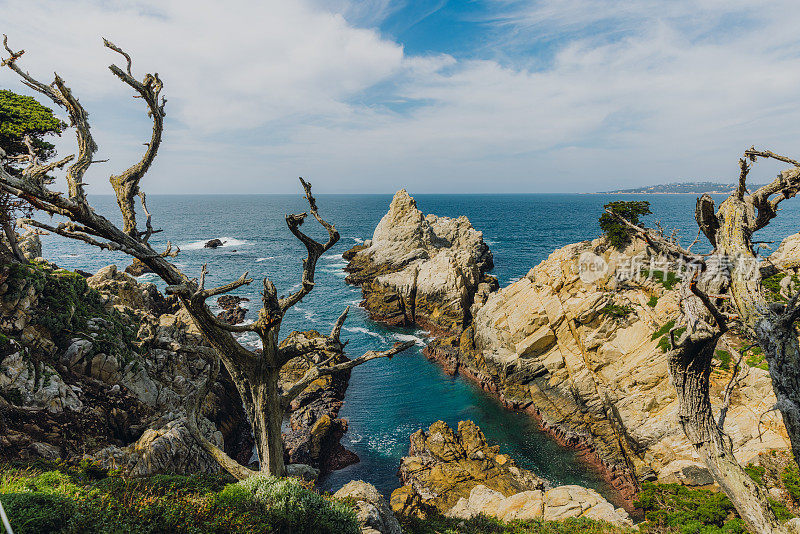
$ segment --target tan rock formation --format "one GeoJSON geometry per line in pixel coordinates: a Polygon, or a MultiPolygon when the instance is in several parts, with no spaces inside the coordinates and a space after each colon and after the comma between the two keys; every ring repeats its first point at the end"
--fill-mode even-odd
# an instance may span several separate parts
{"type": "MultiPolygon", "coordinates": [[[[445,366],[475,379],[486,389],[497,393],[508,407],[530,411],[562,441],[588,448],[610,472],[617,486],[631,495],[639,480],[676,481],[691,485],[706,485],[712,480],[681,431],[676,418],[677,405],[657,331],[676,317],[677,295],[662,278],[621,281],[618,275],[627,270],[639,274],[641,268],[649,269],[647,251],[638,245],[621,252],[608,248],[603,238],[560,248],[520,280],[488,296],[486,303],[475,312],[474,325],[457,340],[438,340],[426,352],[445,366]],[[589,254],[592,261],[608,267],[580,277],[580,264],[589,254]],[[631,259],[638,256],[640,264],[631,264],[631,259]]],[[[776,403],[767,371],[752,367],[734,394],[725,427],[733,440],[740,461],[746,463],[760,451],[788,446],[780,416],[773,412],[761,417],[776,403]]],[[[722,390],[730,377],[730,370],[720,369],[714,372],[712,398],[720,405],[722,390]]]]}
{"type": "Polygon", "coordinates": [[[377,226],[371,239],[345,253],[344,257],[349,260],[347,282],[362,285],[365,307],[373,318],[392,325],[418,324],[429,329],[459,333],[468,320],[475,294],[485,282],[487,290],[496,285],[496,280],[484,274],[492,268],[492,256],[479,231],[474,229],[467,218],[463,216],[456,219],[432,215],[424,216],[413,199],[404,189],[396,193],[386,214],[377,226]]]}

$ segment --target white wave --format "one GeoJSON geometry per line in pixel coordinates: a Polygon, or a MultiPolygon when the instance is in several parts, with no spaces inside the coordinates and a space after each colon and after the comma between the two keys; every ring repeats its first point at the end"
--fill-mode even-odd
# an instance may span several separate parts
{"type": "Polygon", "coordinates": [[[247,347],[254,349],[258,349],[263,348],[261,340],[255,332],[246,332],[236,336],[238,342],[247,347]]]}
{"type": "Polygon", "coordinates": [[[509,280],[511,284],[515,283],[521,279],[520,277],[516,277],[509,280]]]}
{"type": "Polygon", "coordinates": [[[484,239],[484,241],[487,245],[491,245],[493,246],[498,244],[498,241],[494,240],[484,239]]]}
{"type": "Polygon", "coordinates": [[[352,237],[351,240],[352,238],[355,242],[359,244],[363,243],[364,240],[360,238],[356,237],[352,237]]]}
{"type": "Polygon", "coordinates": [[[425,347],[426,343],[425,338],[419,336],[408,334],[397,333],[393,333],[392,336],[395,339],[402,342],[409,341],[414,341],[416,345],[425,347]]]}
{"type": "Polygon", "coordinates": [[[348,438],[349,442],[354,444],[359,443],[364,439],[362,435],[355,432],[350,432],[348,438]]]}
{"type": "Polygon", "coordinates": [[[80,256],[78,255],[80,254],[72,253],[65,253],[67,254],[62,254],[58,256],[61,258],[72,258],[80,256]]]}
{"type": "Polygon", "coordinates": [[[382,340],[380,341],[387,342],[386,338],[382,335],[362,327],[344,327],[343,329],[349,332],[354,333],[359,333],[368,335],[376,338],[382,340]]]}
{"type": "Polygon", "coordinates": [[[273,259],[275,259],[274,255],[269,257],[261,257],[256,259],[255,261],[257,262],[261,262],[273,259]]]}
{"type": "Polygon", "coordinates": [[[341,254],[337,253],[330,253],[322,256],[322,258],[328,261],[331,261],[342,260],[342,258],[341,254]]]}
{"type": "MultiPolygon", "coordinates": [[[[223,244],[222,247],[226,248],[244,246],[250,245],[251,242],[230,237],[218,237],[223,244]]],[[[199,250],[205,248],[205,245],[210,239],[201,240],[195,241],[180,245],[181,250],[199,250]]]]}

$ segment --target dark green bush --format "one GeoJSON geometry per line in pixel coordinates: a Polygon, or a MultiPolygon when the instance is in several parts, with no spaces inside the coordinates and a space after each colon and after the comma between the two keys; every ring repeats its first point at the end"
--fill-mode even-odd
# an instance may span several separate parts
{"type": "Polygon", "coordinates": [[[645,483],[635,504],[644,511],[647,523],[645,527],[651,530],[673,528],[680,532],[710,534],[733,533],[745,533],[744,524],[737,516],[733,505],[723,493],[707,490],[694,490],[678,484],[661,484],[645,483]]]}
{"type": "MultiPolygon", "coordinates": [[[[622,250],[631,240],[632,230],[606,211],[600,217],[599,221],[600,227],[607,237],[612,246],[622,250]]],[[[638,225],[641,216],[651,214],[649,201],[614,201],[604,205],[605,209],[625,219],[634,225],[638,225]]]]}
{"type": "Polygon", "coordinates": [[[795,503],[800,504],[800,472],[795,464],[791,463],[786,467],[781,474],[781,480],[785,488],[795,503]]]}
{"type": "Polygon", "coordinates": [[[611,303],[605,306],[599,310],[600,313],[615,318],[622,318],[626,317],[631,314],[634,310],[631,306],[623,305],[619,305],[611,303]]]}
{"type": "Polygon", "coordinates": [[[6,493],[0,495],[0,501],[3,505],[13,529],[16,534],[41,534],[58,533],[66,528],[75,512],[76,507],[71,498],[62,495],[47,493],[6,493]]]}

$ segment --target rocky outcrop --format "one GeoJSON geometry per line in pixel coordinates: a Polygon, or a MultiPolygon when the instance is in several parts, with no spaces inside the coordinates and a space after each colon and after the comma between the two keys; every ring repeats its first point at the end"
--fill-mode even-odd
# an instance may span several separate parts
{"type": "Polygon", "coordinates": [[[204,248],[217,248],[223,246],[224,242],[217,238],[205,242],[207,243],[204,244],[204,248]]]}
{"type": "MultiPolygon", "coordinates": [[[[655,480],[701,486],[713,481],[677,424],[677,403],[662,349],[670,322],[677,317],[677,294],[666,274],[649,265],[650,257],[643,245],[633,245],[621,252],[608,247],[603,239],[570,245],[556,251],[520,280],[491,295],[474,315],[473,325],[460,336],[438,339],[425,352],[451,371],[461,373],[495,394],[510,408],[528,411],[562,442],[582,448],[589,458],[600,463],[623,495],[630,497],[641,480],[655,480]],[[633,273],[633,281],[620,275],[633,273]]],[[[788,446],[780,416],[773,412],[760,419],[776,402],[767,371],[752,366],[734,394],[726,422],[726,431],[732,437],[738,459],[745,464],[760,451],[788,446]]],[[[712,376],[712,399],[715,405],[721,404],[721,391],[728,382],[733,365],[719,360],[712,376]]]]}
{"type": "Polygon", "coordinates": [[[503,521],[542,519],[548,521],[555,521],[581,517],[604,522],[623,527],[633,527],[633,521],[624,509],[615,507],[594,490],[575,485],[560,486],[546,491],[539,490],[525,491],[507,497],[502,494],[483,485],[478,485],[472,489],[468,498],[463,498],[444,515],[465,519],[481,514],[497,518],[503,521]]]}
{"type": "MultiPolygon", "coordinates": [[[[148,429],[170,436],[177,430],[161,431],[162,427],[179,418],[185,407],[185,400],[207,374],[207,358],[216,354],[180,313],[164,313],[175,309],[151,284],[142,284],[110,265],[88,279],[39,260],[29,265],[9,265],[0,269],[0,329],[2,333],[0,387],[2,421],[3,457],[33,457],[43,451],[52,456],[55,449],[65,459],[75,459],[110,447],[121,452],[110,456],[117,466],[138,464],[134,460],[120,462],[120,453],[132,457],[145,446],[129,447],[142,439],[148,429]],[[36,443],[49,444],[50,450],[36,443]]],[[[245,446],[247,461],[253,449],[249,429],[236,389],[220,379],[204,402],[202,424],[217,426],[231,442],[224,445],[230,454],[241,457],[231,445],[245,446]],[[242,434],[251,441],[241,444],[242,434]]],[[[145,440],[150,448],[156,447],[162,459],[166,450],[194,458],[188,448],[181,454],[177,445],[187,440],[168,438],[173,447],[159,448],[164,438],[145,440]]],[[[191,461],[162,462],[162,473],[190,466],[191,461]]],[[[213,460],[194,462],[191,472],[212,464],[213,460]]]]}
{"type": "MultiPolygon", "coordinates": [[[[290,405],[289,428],[284,437],[287,463],[307,464],[319,469],[324,473],[345,467],[359,461],[355,453],[347,450],[339,443],[348,427],[347,421],[337,417],[344,400],[349,381],[350,371],[345,371],[321,377],[306,388],[290,405]]],[[[302,377],[312,364],[304,358],[296,358],[289,361],[283,369],[281,376],[281,387],[287,388],[302,377]]],[[[344,362],[348,358],[342,353],[319,352],[310,356],[311,360],[318,362],[333,357],[336,363],[344,362]]],[[[317,331],[298,332],[294,331],[287,337],[284,343],[297,342],[300,337],[313,338],[321,336],[317,331]]]]}
{"type": "Polygon", "coordinates": [[[518,466],[508,455],[498,453],[498,446],[489,446],[481,430],[472,421],[461,421],[456,432],[441,420],[431,425],[428,431],[421,430],[412,435],[409,456],[402,459],[399,474],[405,485],[392,493],[391,506],[397,514],[425,516],[433,509],[448,516],[467,519],[479,514],[485,514],[505,521],[538,519],[553,520],[581,517],[607,521],[620,526],[631,526],[632,522],[625,510],[616,508],[593,490],[573,485],[547,488],[547,483],[530,472],[518,466]]]}
{"type": "Polygon", "coordinates": [[[424,216],[413,199],[404,189],[396,193],[386,214],[375,229],[372,239],[347,251],[343,257],[350,262],[345,269],[349,274],[346,279],[349,283],[361,285],[364,300],[362,304],[374,319],[390,325],[408,325],[415,324],[434,331],[460,332],[469,321],[470,312],[476,293],[489,291],[496,286],[496,279],[485,274],[493,267],[492,255],[482,237],[482,233],[474,229],[467,218],[463,216],[456,219],[432,215],[424,216]]]}
{"type": "Polygon", "coordinates": [[[426,431],[420,430],[411,436],[411,444],[409,456],[403,458],[398,473],[404,485],[392,494],[391,502],[394,512],[405,514],[422,512],[432,507],[443,512],[449,510],[462,498],[468,498],[473,488],[482,485],[508,496],[524,491],[544,489],[545,482],[529,471],[519,467],[508,455],[500,454],[498,446],[489,446],[481,430],[471,421],[461,421],[456,432],[442,421],[437,421],[426,431]]]}
{"type": "Polygon", "coordinates": [[[129,274],[132,276],[137,277],[147,273],[152,273],[153,271],[145,264],[136,257],[131,264],[125,268],[125,273],[129,274]]]}
{"type": "Polygon", "coordinates": [[[247,309],[242,307],[240,303],[249,301],[249,299],[236,296],[224,295],[217,299],[217,304],[223,310],[216,316],[221,320],[233,325],[238,324],[244,321],[246,315],[247,309]]]}
{"type": "Polygon", "coordinates": [[[402,534],[401,526],[384,498],[373,485],[359,480],[351,481],[334,493],[333,499],[347,500],[354,503],[362,534],[402,534]]]}

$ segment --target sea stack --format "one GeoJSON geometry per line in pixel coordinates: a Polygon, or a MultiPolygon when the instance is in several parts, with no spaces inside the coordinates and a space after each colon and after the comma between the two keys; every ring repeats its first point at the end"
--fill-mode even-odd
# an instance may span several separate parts
{"type": "Polygon", "coordinates": [[[465,216],[453,218],[422,214],[413,199],[404,188],[395,194],[388,211],[375,229],[372,239],[347,251],[343,256],[349,263],[345,270],[349,273],[347,282],[362,286],[363,299],[362,305],[373,319],[394,326],[417,325],[437,333],[460,333],[471,320],[471,308],[476,298],[485,300],[485,296],[498,287],[496,278],[485,274],[493,268],[492,254],[483,239],[482,233],[474,228],[465,216]]]}

